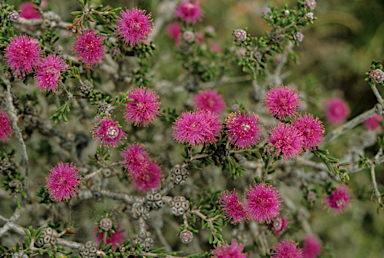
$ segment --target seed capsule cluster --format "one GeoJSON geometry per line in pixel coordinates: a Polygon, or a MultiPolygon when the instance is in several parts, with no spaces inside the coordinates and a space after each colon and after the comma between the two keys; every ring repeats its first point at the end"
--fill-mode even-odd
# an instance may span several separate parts
{"type": "Polygon", "coordinates": [[[79,87],[79,90],[82,94],[87,95],[89,95],[93,89],[93,85],[90,81],[86,80],[85,79],[83,83],[82,81],[79,87]]]}
{"type": "Polygon", "coordinates": [[[147,220],[150,216],[149,208],[147,208],[147,207],[140,203],[134,203],[132,209],[132,213],[133,217],[137,219],[141,217],[145,220],[147,220]]]}
{"type": "Polygon", "coordinates": [[[0,174],[7,175],[8,173],[16,170],[16,164],[14,162],[10,162],[10,161],[8,157],[5,157],[4,159],[0,161],[0,174]]]}
{"type": "Polygon", "coordinates": [[[97,256],[97,244],[91,241],[87,241],[85,245],[80,248],[79,249],[80,256],[84,258],[96,258],[97,256]]]}
{"type": "Polygon", "coordinates": [[[144,230],[137,234],[133,237],[133,243],[135,246],[138,242],[139,243],[142,245],[142,249],[145,251],[150,251],[152,248],[153,244],[153,240],[149,231],[144,231],[144,230]]]}
{"type": "Polygon", "coordinates": [[[171,209],[172,213],[176,216],[180,216],[184,214],[185,212],[189,210],[189,202],[185,197],[181,196],[174,196],[171,202],[171,209]]]}
{"type": "Polygon", "coordinates": [[[58,235],[57,231],[53,229],[48,227],[43,229],[41,234],[37,240],[35,241],[37,247],[41,247],[45,245],[50,245],[55,246],[56,244],[56,240],[58,236],[58,235]]]}
{"type": "Polygon", "coordinates": [[[149,209],[157,210],[162,207],[164,203],[163,202],[161,193],[159,193],[158,189],[154,188],[153,188],[151,190],[147,192],[146,197],[146,207],[149,209]]]}
{"type": "Polygon", "coordinates": [[[170,178],[175,184],[179,184],[183,185],[189,176],[189,172],[186,167],[178,165],[175,165],[171,170],[170,178]]]}
{"type": "Polygon", "coordinates": [[[24,254],[24,251],[19,251],[17,252],[16,252],[12,254],[12,258],[28,258],[30,257],[26,254],[24,254]]]}

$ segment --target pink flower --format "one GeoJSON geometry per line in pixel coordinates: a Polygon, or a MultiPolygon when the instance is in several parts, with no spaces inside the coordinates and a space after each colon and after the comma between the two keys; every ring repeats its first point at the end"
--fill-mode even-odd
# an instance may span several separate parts
{"type": "Polygon", "coordinates": [[[216,141],[216,137],[220,136],[221,127],[221,123],[216,114],[209,111],[203,110],[196,110],[198,111],[191,112],[191,111],[182,113],[182,115],[174,122],[173,129],[174,129],[173,136],[176,141],[180,143],[192,145],[193,146],[201,144],[210,144],[216,141]]]}
{"type": "Polygon", "coordinates": [[[6,140],[12,135],[13,131],[11,124],[10,118],[8,116],[5,111],[0,110],[0,141],[4,141],[6,140]]]}
{"type": "Polygon", "coordinates": [[[364,124],[367,130],[376,130],[379,126],[378,121],[383,121],[383,117],[380,115],[376,114],[369,118],[364,121],[364,124]]]}
{"type": "Polygon", "coordinates": [[[270,256],[276,258],[303,258],[303,253],[301,249],[297,247],[298,244],[291,240],[284,240],[280,242],[277,242],[272,248],[272,250],[276,251],[274,253],[270,253],[270,256]]]}
{"type": "Polygon", "coordinates": [[[60,162],[56,167],[52,167],[50,175],[47,178],[47,182],[46,189],[49,189],[50,197],[56,202],[62,202],[64,199],[67,200],[72,197],[76,197],[76,194],[79,190],[78,186],[81,185],[81,180],[80,182],[81,177],[78,169],[75,165],[67,163],[60,162]]]}
{"type": "Polygon", "coordinates": [[[138,191],[141,192],[145,192],[151,189],[151,188],[155,188],[158,187],[163,176],[162,173],[160,166],[155,162],[150,161],[150,163],[146,166],[139,170],[134,171],[130,171],[129,175],[132,182],[132,186],[138,191]]]}
{"type": "Polygon", "coordinates": [[[175,44],[180,44],[181,42],[180,36],[182,33],[180,29],[184,27],[180,24],[175,22],[170,24],[169,24],[167,28],[167,32],[170,37],[177,43],[175,44]]]}
{"type": "Polygon", "coordinates": [[[269,136],[266,140],[274,147],[275,151],[275,155],[277,156],[281,154],[285,160],[287,159],[291,159],[297,156],[302,152],[303,144],[303,139],[301,133],[295,128],[289,124],[284,124],[280,123],[269,131],[269,136]]]}
{"type": "Polygon", "coordinates": [[[40,48],[40,44],[38,40],[34,38],[30,38],[29,36],[25,35],[19,35],[21,36],[12,38],[8,46],[5,50],[4,56],[6,60],[5,60],[7,64],[11,69],[14,75],[24,75],[32,72],[39,62],[41,58],[42,52],[40,48]]]}
{"type": "Polygon", "coordinates": [[[273,88],[265,95],[265,99],[263,103],[264,107],[266,108],[268,113],[272,113],[276,117],[281,120],[287,116],[291,117],[296,114],[300,105],[300,98],[298,92],[292,88],[288,86],[279,86],[281,87],[273,88]]]}
{"type": "Polygon", "coordinates": [[[92,134],[94,139],[98,140],[97,141],[101,140],[101,145],[116,147],[118,140],[121,144],[122,143],[121,139],[126,136],[126,133],[124,133],[117,123],[109,116],[104,116],[103,118],[99,118],[99,117],[96,118],[97,122],[96,123],[93,127],[92,134]]]}
{"type": "Polygon", "coordinates": [[[194,96],[194,101],[196,106],[200,109],[204,110],[208,110],[215,113],[220,114],[224,111],[225,107],[225,104],[221,95],[215,90],[205,89],[207,90],[201,91],[200,90],[198,94],[194,96]]]}
{"type": "Polygon", "coordinates": [[[100,64],[105,55],[107,48],[103,45],[104,37],[100,35],[96,34],[95,30],[86,29],[82,33],[78,38],[74,41],[72,49],[73,53],[77,54],[76,56],[78,60],[85,64],[88,68],[89,66],[100,64]]]}
{"type": "Polygon", "coordinates": [[[308,235],[305,240],[304,244],[303,251],[304,258],[316,258],[321,252],[322,246],[320,241],[316,238],[314,236],[308,235]]]}
{"type": "Polygon", "coordinates": [[[125,161],[121,164],[124,164],[129,171],[134,172],[134,171],[138,171],[149,165],[150,161],[149,155],[142,144],[131,144],[133,145],[128,144],[127,147],[120,152],[122,156],[123,156],[125,161]]]}
{"type": "Polygon", "coordinates": [[[40,13],[34,8],[38,7],[34,4],[30,2],[26,2],[22,4],[21,4],[18,9],[22,11],[19,17],[21,17],[27,19],[40,19],[41,17],[40,13]]]}
{"type": "Polygon", "coordinates": [[[234,241],[233,239],[230,246],[228,243],[223,244],[221,247],[216,247],[213,251],[212,249],[212,254],[213,254],[215,258],[246,258],[247,256],[247,254],[246,253],[242,253],[243,251],[244,246],[242,244],[238,244],[237,246],[235,239],[234,241]]]}
{"type": "MultiPolygon", "coordinates": [[[[111,238],[107,232],[106,243],[104,244],[108,244],[112,243],[113,248],[115,248],[117,243],[122,244],[123,244],[125,235],[125,232],[121,229],[119,225],[117,225],[116,229],[117,229],[115,233],[111,233],[112,237],[111,238]]],[[[97,233],[99,232],[99,228],[100,227],[96,226],[94,231],[95,235],[95,239],[99,245],[104,238],[104,236],[105,232],[101,232],[97,237],[97,233]]]]}
{"type": "Polygon", "coordinates": [[[250,113],[246,113],[246,111],[241,112],[239,111],[236,113],[232,113],[227,116],[226,121],[226,127],[228,130],[227,134],[228,138],[231,142],[233,144],[238,148],[247,148],[257,144],[259,140],[262,133],[262,126],[258,124],[258,116],[250,113]]]}
{"type": "Polygon", "coordinates": [[[223,211],[225,212],[226,220],[229,221],[233,219],[233,224],[237,224],[237,223],[241,222],[241,220],[246,218],[246,213],[241,202],[239,201],[237,196],[236,194],[236,190],[235,188],[232,192],[228,192],[228,191],[222,193],[221,197],[219,201],[223,211]]]}
{"type": "Polygon", "coordinates": [[[213,44],[210,49],[211,49],[212,52],[217,52],[219,54],[223,53],[222,52],[222,50],[220,46],[216,44],[213,44]]]}
{"type": "Polygon", "coordinates": [[[151,31],[153,30],[154,26],[152,22],[151,15],[146,13],[146,11],[135,8],[127,9],[121,12],[122,17],[119,17],[116,21],[117,23],[116,32],[119,38],[123,38],[126,43],[132,45],[137,45],[146,40],[151,31]]]}
{"type": "Polygon", "coordinates": [[[324,128],[321,122],[317,117],[315,120],[311,114],[305,114],[304,116],[300,115],[293,120],[292,124],[302,136],[304,144],[304,149],[307,150],[311,150],[315,147],[321,144],[322,140],[323,140],[324,128]]]}
{"type": "Polygon", "coordinates": [[[61,56],[57,56],[51,54],[41,61],[36,69],[36,73],[35,78],[36,83],[39,88],[44,91],[50,91],[54,92],[57,91],[57,87],[59,82],[61,78],[61,73],[68,71],[69,66],[64,61],[61,56]]]}
{"type": "Polygon", "coordinates": [[[345,211],[347,207],[348,206],[349,206],[350,197],[349,196],[349,192],[346,186],[342,185],[339,185],[337,189],[332,192],[328,197],[328,198],[324,200],[326,203],[325,207],[326,207],[334,209],[335,214],[337,214],[341,211],[345,211]]]}
{"type": "Polygon", "coordinates": [[[325,103],[325,111],[328,122],[336,124],[339,124],[344,122],[348,116],[350,111],[349,112],[349,107],[347,103],[343,100],[339,98],[332,98],[334,99],[327,100],[325,103]]]}
{"type": "Polygon", "coordinates": [[[200,31],[199,31],[195,34],[195,38],[197,41],[197,45],[199,45],[203,43],[205,41],[205,37],[204,32],[200,31]]]}
{"type": "Polygon", "coordinates": [[[161,104],[158,100],[159,98],[157,94],[153,91],[144,87],[142,88],[136,88],[129,91],[128,99],[133,99],[133,101],[126,104],[126,109],[122,111],[124,111],[124,116],[127,122],[134,123],[134,125],[141,125],[146,126],[154,121],[156,115],[160,115],[159,108],[161,104]]]}
{"type": "Polygon", "coordinates": [[[286,220],[286,216],[285,218],[280,217],[282,216],[278,216],[274,218],[273,218],[271,222],[268,225],[268,226],[271,230],[272,231],[276,234],[280,234],[286,227],[290,222],[286,220]]]}
{"type": "Polygon", "coordinates": [[[258,222],[258,223],[269,222],[278,215],[281,207],[282,200],[280,198],[280,194],[277,189],[270,185],[266,186],[265,183],[255,184],[245,191],[245,202],[244,207],[246,211],[249,218],[258,222]]]}
{"type": "Polygon", "coordinates": [[[176,8],[175,13],[175,17],[180,19],[188,23],[194,23],[198,20],[201,20],[203,13],[201,10],[199,5],[195,3],[193,3],[189,1],[184,1],[176,8]]]}

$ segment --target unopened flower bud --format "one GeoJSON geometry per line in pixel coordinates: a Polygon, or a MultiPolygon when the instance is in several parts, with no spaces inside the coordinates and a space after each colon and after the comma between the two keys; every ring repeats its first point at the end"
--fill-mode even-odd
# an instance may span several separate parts
{"type": "Polygon", "coordinates": [[[314,17],[312,12],[310,12],[306,14],[305,17],[309,20],[313,20],[313,16],[314,17]]]}
{"type": "Polygon", "coordinates": [[[107,130],[107,136],[109,139],[113,139],[117,137],[118,137],[119,133],[118,127],[117,129],[116,126],[110,126],[107,130]]]}
{"type": "Polygon", "coordinates": [[[268,15],[269,15],[271,11],[271,9],[267,7],[263,8],[261,14],[263,15],[261,16],[268,15]]]}
{"type": "Polygon", "coordinates": [[[119,48],[115,47],[113,47],[110,49],[110,53],[112,57],[116,57],[120,55],[121,52],[119,48]]]}
{"type": "Polygon", "coordinates": [[[302,42],[304,37],[304,35],[300,32],[298,32],[294,34],[294,40],[297,42],[302,42]]]}
{"type": "Polygon", "coordinates": [[[314,0],[306,0],[304,3],[304,7],[307,9],[315,9],[316,7],[316,1],[314,0]]]}
{"type": "Polygon", "coordinates": [[[109,231],[112,227],[112,223],[111,219],[107,218],[104,218],[100,221],[99,225],[100,223],[100,228],[105,231],[109,231]]]}
{"type": "Polygon", "coordinates": [[[193,233],[191,231],[184,229],[186,230],[184,230],[180,233],[180,237],[181,241],[185,244],[187,244],[191,242],[193,238],[193,233]]]}
{"type": "Polygon", "coordinates": [[[239,43],[245,41],[247,37],[247,35],[246,31],[245,31],[241,29],[236,29],[234,33],[234,40],[239,43]]]}
{"type": "Polygon", "coordinates": [[[286,17],[288,17],[290,15],[290,11],[289,10],[285,10],[284,15],[286,17]]]}
{"type": "Polygon", "coordinates": [[[371,81],[375,83],[383,83],[384,79],[384,72],[380,69],[376,69],[372,71],[371,70],[370,75],[371,81]]]}
{"type": "Polygon", "coordinates": [[[14,22],[18,21],[19,17],[19,13],[17,11],[13,11],[8,14],[8,19],[12,22],[14,22]]]}
{"type": "Polygon", "coordinates": [[[315,201],[317,197],[316,195],[317,194],[312,191],[309,191],[307,195],[307,199],[310,203],[311,202],[315,201]]]}
{"type": "Polygon", "coordinates": [[[183,38],[184,38],[186,42],[190,43],[194,41],[193,40],[195,39],[195,36],[193,32],[191,31],[185,31],[183,34],[183,38]]]}

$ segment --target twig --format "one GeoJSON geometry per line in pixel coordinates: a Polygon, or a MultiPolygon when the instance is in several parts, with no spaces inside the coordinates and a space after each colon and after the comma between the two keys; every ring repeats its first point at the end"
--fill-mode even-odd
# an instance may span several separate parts
{"type": "Polygon", "coordinates": [[[383,106],[384,106],[384,101],[381,95],[378,91],[375,84],[371,87],[371,88],[376,97],[378,102],[383,106]]]}

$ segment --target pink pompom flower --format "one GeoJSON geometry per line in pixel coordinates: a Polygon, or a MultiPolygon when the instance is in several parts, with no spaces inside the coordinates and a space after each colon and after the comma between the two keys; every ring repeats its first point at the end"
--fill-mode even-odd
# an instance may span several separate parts
{"type": "Polygon", "coordinates": [[[43,91],[49,91],[56,92],[62,73],[68,71],[69,67],[62,58],[63,57],[50,54],[43,60],[39,64],[36,70],[35,80],[38,87],[43,91]]]}
{"type": "Polygon", "coordinates": [[[173,129],[174,129],[173,136],[176,141],[180,143],[192,145],[193,146],[201,144],[210,144],[216,141],[216,137],[220,136],[221,127],[221,123],[219,119],[217,114],[211,112],[206,110],[197,110],[193,112],[190,111],[182,113],[182,115],[174,122],[173,129]]]}
{"type": "Polygon", "coordinates": [[[263,183],[255,184],[245,191],[245,202],[244,207],[246,211],[249,218],[258,222],[258,223],[269,222],[274,218],[279,215],[279,212],[282,207],[282,202],[279,191],[271,185],[266,185],[263,183]]]}
{"type": "Polygon", "coordinates": [[[304,116],[302,115],[296,116],[292,123],[292,124],[302,136],[304,145],[304,150],[313,150],[316,146],[320,145],[323,139],[324,129],[324,128],[321,122],[318,118],[313,118],[312,114],[305,114],[304,116]]]}
{"type": "Polygon", "coordinates": [[[118,37],[123,38],[126,43],[132,45],[137,45],[146,40],[148,36],[154,27],[150,14],[146,14],[146,11],[135,8],[127,9],[121,12],[122,17],[118,17],[117,21],[116,32],[118,37]]]}
{"type": "Polygon", "coordinates": [[[131,172],[139,171],[149,165],[150,161],[150,158],[147,152],[142,144],[128,144],[126,148],[125,148],[120,152],[123,157],[124,157],[124,161],[122,164],[126,166],[126,170],[127,169],[131,172]]]}
{"type": "Polygon", "coordinates": [[[103,118],[99,118],[99,117],[96,118],[97,122],[96,123],[93,127],[92,134],[94,139],[98,140],[96,141],[101,141],[101,145],[116,147],[118,140],[121,144],[122,143],[121,139],[126,136],[126,135],[120,127],[118,123],[113,120],[110,116],[104,116],[103,118]]]}
{"type": "Polygon", "coordinates": [[[220,94],[215,90],[206,89],[206,90],[201,91],[200,90],[198,94],[194,96],[194,102],[198,109],[207,110],[221,115],[225,108],[225,103],[224,103],[222,95],[220,94]]]}
{"type": "Polygon", "coordinates": [[[12,126],[11,128],[11,123],[10,119],[6,113],[2,110],[0,110],[0,141],[4,141],[6,140],[12,135],[13,131],[12,126]]]}
{"type": "Polygon", "coordinates": [[[297,247],[298,244],[291,240],[284,240],[280,242],[277,242],[271,249],[275,252],[270,253],[270,256],[274,258],[304,258],[303,253],[301,249],[297,247]]]}
{"type": "Polygon", "coordinates": [[[257,115],[252,114],[245,111],[241,112],[239,111],[236,113],[232,113],[227,116],[226,121],[227,134],[228,138],[231,142],[234,145],[238,148],[248,148],[259,143],[260,136],[262,133],[262,126],[258,124],[259,119],[257,115]]]}
{"type": "Polygon", "coordinates": [[[369,118],[364,121],[364,124],[367,130],[376,130],[379,126],[378,121],[383,121],[383,117],[380,115],[376,114],[369,118]]]}
{"type": "Polygon", "coordinates": [[[342,184],[338,185],[337,189],[331,192],[328,197],[324,200],[326,204],[325,203],[325,207],[331,208],[334,209],[335,214],[341,213],[339,212],[341,211],[345,211],[346,209],[349,205],[349,201],[351,200],[349,196],[349,192],[346,186],[342,184]]]}
{"type": "Polygon", "coordinates": [[[33,72],[33,68],[36,68],[41,59],[42,52],[40,48],[40,44],[38,40],[30,37],[26,35],[19,35],[21,36],[12,38],[8,46],[5,50],[5,54],[4,55],[6,64],[10,67],[14,75],[24,75],[33,72]]]}
{"type": "Polygon", "coordinates": [[[51,172],[47,178],[47,183],[46,187],[49,191],[51,199],[52,199],[56,202],[62,202],[64,199],[67,200],[72,197],[76,197],[76,194],[79,190],[78,186],[81,185],[79,170],[75,165],[67,163],[60,162],[56,167],[52,167],[51,172]]]}
{"type": "Polygon", "coordinates": [[[88,67],[91,67],[92,65],[96,65],[100,63],[104,57],[107,50],[106,46],[103,45],[104,37],[97,34],[95,30],[87,29],[82,32],[82,33],[74,42],[72,48],[73,53],[77,54],[76,58],[88,67]]]}
{"type": "Polygon", "coordinates": [[[115,248],[117,243],[122,244],[123,244],[125,235],[125,233],[118,224],[116,227],[116,232],[111,234],[112,237],[109,236],[108,233],[102,232],[98,235],[96,234],[99,232],[99,228],[100,227],[96,226],[94,231],[95,235],[95,238],[98,244],[102,243],[101,242],[104,238],[104,234],[107,234],[106,241],[105,245],[112,243],[113,248],[115,248]]]}
{"type": "Polygon", "coordinates": [[[215,258],[246,258],[247,256],[247,254],[242,252],[244,247],[242,244],[237,244],[235,240],[232,240],[231,244],[230,246],[227,242],[220,247],[218,245],[213,251],[212,249],[212,254],[213,254],[215,258]]]}
{"type": "Polygon", "coordinates": [[[266,140],[274,147],[275,151],[275,155],[277,156],[281,153],[285,160],[294,158],[298,156],[302,152],[303,146],[303,138],[301,133],[295,128],[289,124],[284,124],[280,123],[269,131],[269,136],[266,140]]]}
{"type": "Polygon", "coordinates": [[[290,222],[286,220],[286,217],[284,217],[284,218],[279,215],[272,219],[272,220],[268,225],[268,226],[272,232],[274,232],[276,234],[280,234],[287,226],[290,222]]]}
{"type": "Polygon", "coordinates": [[[220,202],[220,206],[225,213],[226,219],[228,221],[233,220],[232,224],[236,224],[240,222],[241,222],[241,220],[246,218],[246,213],[243,207],[243,203],[239,201],[237,196],[236,193],[236,189],[235,189],[231,192],[227,191],[222,193],[222,194],[219,201],[220,202]]]}
{"type": "Polygon", "coordinates": [[[175,13],[175,17],[180,19],[185,22],[190,23],[194,23],[198,20],[201,20],[203,13],[200,7],[197,3],[193,3],[189,1],[184,1],[176,8],[175,13]]]}
{"type": "Polygon", "coordinates": [[[20,17],[27,19],[40,19],[41,17],[40,13],[34,8],[38,7],[34,4],[30,2],[26,2],[22,4],[21,4],[18,9],[22,11],[20,14],[20,17]]]}
{"type": "Polygon", "coordinates": [[[180,36],[182,33],[180,29],[184,27],[180,24],[175,22],[170,24],[167,27],[167,32],[170,37],[177,43],[175,44],[180,44],[181,42],[180,36]]]}
{"type": "Polygon", "coordinates": [[[210,49],[212,52],[217,52],[215,53],[221,54],[222,53],[222,49],[219,45],[215,44],[213,44],[210,49]]]}
{"type": "Polygon", "coordinates": [[[153,91],[144,87],[142,88],[137,88],[130,90],[127,99],[132,99],[133,101],[126,104],[126,109],[123,110],[125,118],[127,122],[134,123],[135,126],[139,125],[146,126],[154,121],[156,115],[160,115],[159,108],[161,104],[158,100],[159,100],[157,93],[153,91]]]}
{"type": "Polygon", "coordinates": [[[162,173],[160,166],[155,162],[151,161],[149,161],[148,165],[147,165],[141,169],[134,171],[130,171],[129,175],[132,182],[132,186],[138,191],[141,192],[145,192],[153,188],[157,188],[160,183],[163,176],[162,173]]]}
{"type": "Polygon", "coordinates": [[[263,103],[264,107],[266,108],[268,113],[270,113],[280,120],[288,116],[290,117],[296,114],[300,105],[300,97],[298,93],[295,89],[291,88],[288,86],[281,86],[276,88],[272,88],[269,92],[266,93],[264,102],[263,103]]]}
{"type": "Polygon", "coordinates": [[[318,239],[311,235],[308,235],[305,240],[304,242],[303,251],[304,258],[315,258],[320,254],[322,249],[322,245],[320,241],[318,239]]]}
{"type": "Polygon", "coordinates": [[[325,112],[327,119],[329,123],[338,124],[343,123],[346,119],[348,116],[350,111],[349,108],[348,104],[343,100],[339,98],[335,98],[325,101],[325,112]]]}

